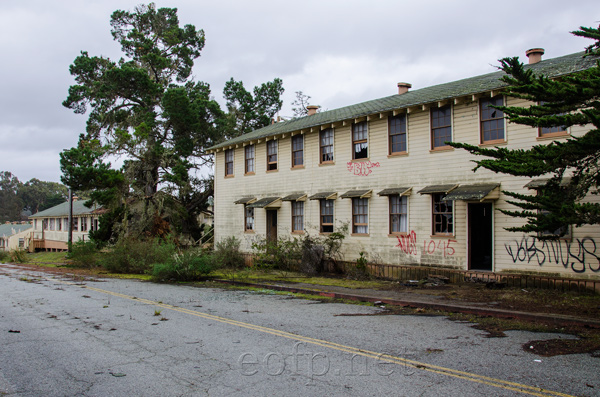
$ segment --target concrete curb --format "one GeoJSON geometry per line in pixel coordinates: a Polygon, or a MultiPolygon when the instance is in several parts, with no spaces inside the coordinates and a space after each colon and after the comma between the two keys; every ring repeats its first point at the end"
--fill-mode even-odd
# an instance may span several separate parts
{"type": "Polygon", "coordinates": [[[383,304],[406,307],[432,309],[448,312],[470,314],[486,317],[494,317],[506,319],[514,319],[537,322],[558,326],[579,326],[595,328],[600,328],[600,320],[589,319],[578,317],[558,314],[536,313],[479,307],[445,302],[430,302],[415,300],[400,299],[395,299],[383,296],[366,296],[362,295],[293,287],[273,284],[250,283],[244,282],[225,280],[214,280],[214,281],[232,285],[242,286],[305,294],[315,295],[338,299],[343,299],[374,303],[379,302],[383,304]]]}

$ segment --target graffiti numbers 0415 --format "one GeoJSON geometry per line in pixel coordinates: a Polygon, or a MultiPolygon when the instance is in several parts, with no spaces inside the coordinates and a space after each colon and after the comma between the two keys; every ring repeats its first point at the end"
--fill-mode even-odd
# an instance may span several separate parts
{"type": "Polygon", "coordinates": [[[596,252],[597,246],[594,239],[587,237],[573,241],[559,240],[539,240],[535,237],[523,236],[520,241],[516,240],[509,244],[505,244],[505,248],[514,263],[536,263],[540,266],[547,264],[561,264],[565,269],[569,268],[576,273],[584,273],[587,265],[592,272],[600,272],[600,258],[596,252]]]}

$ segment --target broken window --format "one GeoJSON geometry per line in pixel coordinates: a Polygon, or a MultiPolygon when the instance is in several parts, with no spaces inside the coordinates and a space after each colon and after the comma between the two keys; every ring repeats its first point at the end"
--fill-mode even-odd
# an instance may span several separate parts
{"type": "Polygon", "coordinates": [[[366,121],[362,122],[353,124],[352,128],[353,132],[353,159],[361,159],[368,158],[368,126],[366,121]]]}

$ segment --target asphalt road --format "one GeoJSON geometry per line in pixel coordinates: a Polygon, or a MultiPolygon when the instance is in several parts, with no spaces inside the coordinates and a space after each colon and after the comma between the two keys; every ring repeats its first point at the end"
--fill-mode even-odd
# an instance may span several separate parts
{"type": "Polygon", "coordinates": [[[585,355],[572,355],[544,358],[523,351],[521,345],[532,339],[552,339],[558,335],[510,331],[507,338],[486,338],[484,332],[474,329],[468,324],[450,321],[441,317],[379,315],[382,309],[364,306],[319,303],[275,294],[156,284],[131,280],[75,281],[43,274],[23,271],[14,266],[0,265],[0,396],[180,396],[250,396],[283,395],[306,396],[339,395],[361,396],[480,395],[491,396],[528,395],[598,395],[600,388],[600,359],[585,355]]]}

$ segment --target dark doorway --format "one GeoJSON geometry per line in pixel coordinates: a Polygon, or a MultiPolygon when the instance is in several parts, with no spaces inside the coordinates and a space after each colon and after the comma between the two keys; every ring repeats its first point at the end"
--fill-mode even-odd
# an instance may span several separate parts
{"type": "Polygon", "coordinates": [[[266,211],[267,217],[267,241],[272,242],[276,242],[277,240],[277,210],[268,210],[266,211]]]}
{"type": "Polygon", "coordinates": [[[468,203],[468,222],[469,244],[469,268],[473,270],[480,270],[491,271],[493,266],[493,208],[491,203],[468,203]]]}

